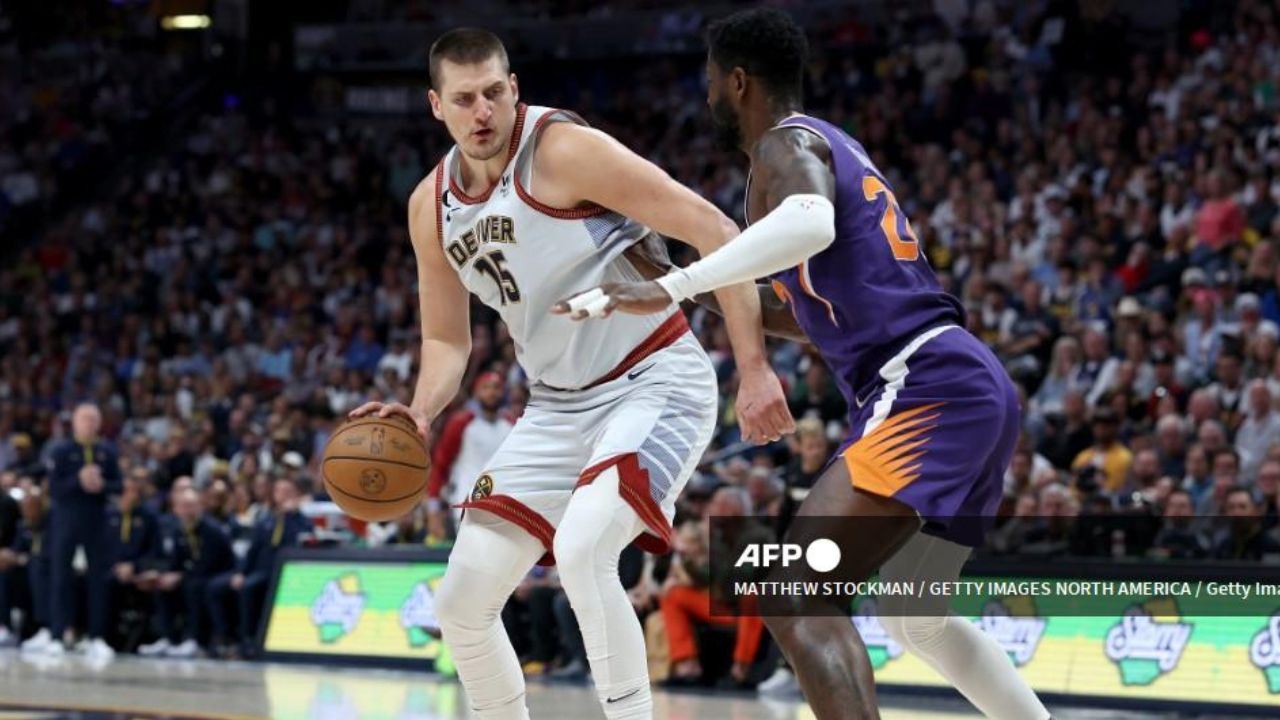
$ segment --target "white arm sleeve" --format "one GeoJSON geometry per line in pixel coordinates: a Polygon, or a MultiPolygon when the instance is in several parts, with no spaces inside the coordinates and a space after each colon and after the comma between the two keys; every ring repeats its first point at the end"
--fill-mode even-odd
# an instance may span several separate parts
{"type": "Polygon", "coordinates": [[[828,247],[835,238],[834,207],[830,200],[818,194],[797,194],[789,196],[772,211],[727,244],[687,267],[675,270],[656,280],[677,302],[726,286],[766,276],[798,264],[828,247]]]}

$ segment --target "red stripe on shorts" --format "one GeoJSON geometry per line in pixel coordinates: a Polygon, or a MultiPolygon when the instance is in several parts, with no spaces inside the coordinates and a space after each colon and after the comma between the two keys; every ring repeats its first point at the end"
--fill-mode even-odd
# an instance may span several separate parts
{"type": "Polygon", "coordinates": [[[546,551],[543,557],[538,561],[539,565],[549,566],[554,565],[553,546],[555,529],[546,519],[515,498],[505,495],[492,495],[487,497],[467,501],[454,506],[459,508],[481,510],[489,512],[522,528],[542,543],[546,551]]]}
{"type": "Polygon", "coordinates": [[[668,554],[672,548],[672,528],[650,491],[650,480],[648,471],[640,465],[637,453],[626,453],[605,460],[588,467],[581,474],[575,488],[591,484],[602,472],[616,465],[619,475],[619,495],[630,505],[647,527],[648,533],[641,533],[633,543],[644,551],[659,555],[668,554]]]}

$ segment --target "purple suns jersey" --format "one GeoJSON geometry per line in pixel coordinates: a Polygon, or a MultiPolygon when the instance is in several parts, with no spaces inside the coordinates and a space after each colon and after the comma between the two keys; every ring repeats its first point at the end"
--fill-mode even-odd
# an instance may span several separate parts
{"type": "Polygon", "coordinates": [[[964,310],[957,300],[943,291],[891,189],[860,144],[836,126],[813,117],[798,115],[783,120],[777,127],[801,127],[824,137],[831,149],[831,162],[835,177],[835,239],[830,246],[801,264],[772,276],[774,290],[790,306],[798,322],[828,364],[851,410],[876,382],[879,368],[916,335],[930,328],[947,324],[964,325],[964,310]]]}

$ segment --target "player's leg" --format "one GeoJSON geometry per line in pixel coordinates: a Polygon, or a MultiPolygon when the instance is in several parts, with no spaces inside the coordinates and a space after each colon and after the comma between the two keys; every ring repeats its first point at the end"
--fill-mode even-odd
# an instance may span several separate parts
{"type": "MultiPolygon", "coordinates": [[[[881,599],[878,609],[883,624],[894,640],[929,664],[988,717],[997,720],[1043,720],[1050,715],[997,642],[966,619],[951,615],[947,597],[927,595],[916,597],[893,597],[881,599]]],[[[881,567],[881,578],[886,580],[923,582],[956,580],[971,551],[970,547],[938,536],[919,533],[881,567]]],[[[978,466],[970,483],[973,493],[980,496],[990,488],[1000,488],[1021,429],[1015,389],[1003,376],[996,360],[987,353],[975,350],[974,355],[989,365],[997,382],[995,392],[1005,394],[1003,418],[991,410],[983,414],[990,427],[990,450],[985,463],[978,466]]],[[[992,504],[989,500],[961,503],[968,515],[955,518],[952,531],[971,529],[977,533],[992,504]],[[975,527],[961,529],[959,523],[975,527]]],[[[956,340],[968,343],[968,338],[959,335],[956,340]]]]}
{"type": "Polygon", "coordinates": [[[652,707],[643,630],[618,575],[619,554],[633,539],[643,548],[662,552],[669,546],[674,502],[709,442],[715,423],[716,378],[706,355],[690,336],[645,359],[642,372],[624,375],[593,392],[587,406],[601,409],[577,414],[594,451],[555,534],[555,554],[564,589],[577,616],[596,689],[607,718],[651,718],[652,707]]]}
{"type": "Polygon", "coordinates": [[[618,576],[619,554],[645,527],[635,510],[620,496],[618,466],[604,470],[591,484],[579,488],[574,494],[556,532],[554,550],[562,585],[579,623],[594,683],[607,718],[647,720],[653,716],[643,630],[618,576]]]}
{"type": "MultiPolygon", "coordinates": [[[[895,597],[882,599],[878,607],[881,621],[888,632],[899,644],[925,661],[969,700],[984,715],[995,720],[1045,720],[1049,714],[998,643],[966,619],[950,614],[946,597],[926,594],[918,598],[895,597]]],[[[898,582],[950,582],[956,580],[971,551],[969,547],[919,532],[894,556],[885,563],[880,574],[882,580],[898,582]]]]}
{"type": "Polygon", "coordinates": [[[545,552],[543,544],[522,528],[485,511],[472,509],[466,512],[450,555],[448,567],[435,595],[436,609],[444,641],[449,649],[473,712],[477,717],[498,720],[523,720],[529,717],[525,701],[525,684],[519,661],[500,620],[500,611],[518,583],[545,552]]]}
{"type": "MultiPolygon", "coordinates": [[[[789,607],[769,607],[764,621],[788,660],[817,719],[822,720],[878,718],[873,673],[865,646],[847,613],[828,611],[812,615],[815,609],[798,601],[789,607]]],[[[860,581],[870,576],[917,531],[921,523],[914,509],[902,503],[854,488],[845,462],[835,462],[819,477],[793,520],[783,541],[807,547],[814,540],[827,537],[842,548],[859,548],[857,555],[846,552],[841,563],[841,580],[860,581]],[[803,518],[842,517],[844,522],[807,521],[803,518]]]]}

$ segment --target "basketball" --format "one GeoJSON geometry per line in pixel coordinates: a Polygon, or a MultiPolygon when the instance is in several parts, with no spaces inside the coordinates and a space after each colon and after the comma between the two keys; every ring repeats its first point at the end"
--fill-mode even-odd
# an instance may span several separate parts
{"type": "Polygon", "coordinates": [[[321,466],[321,474],[327,491],[332,500],[348,514],[365,521],[389,521],[404,515],[418,503],[426,489],[430,464],[428,449],[410,421],[397,417],[385,418],[369,416],[353,420],[341,426],[329,439],[324,450],[321,466]]]}

